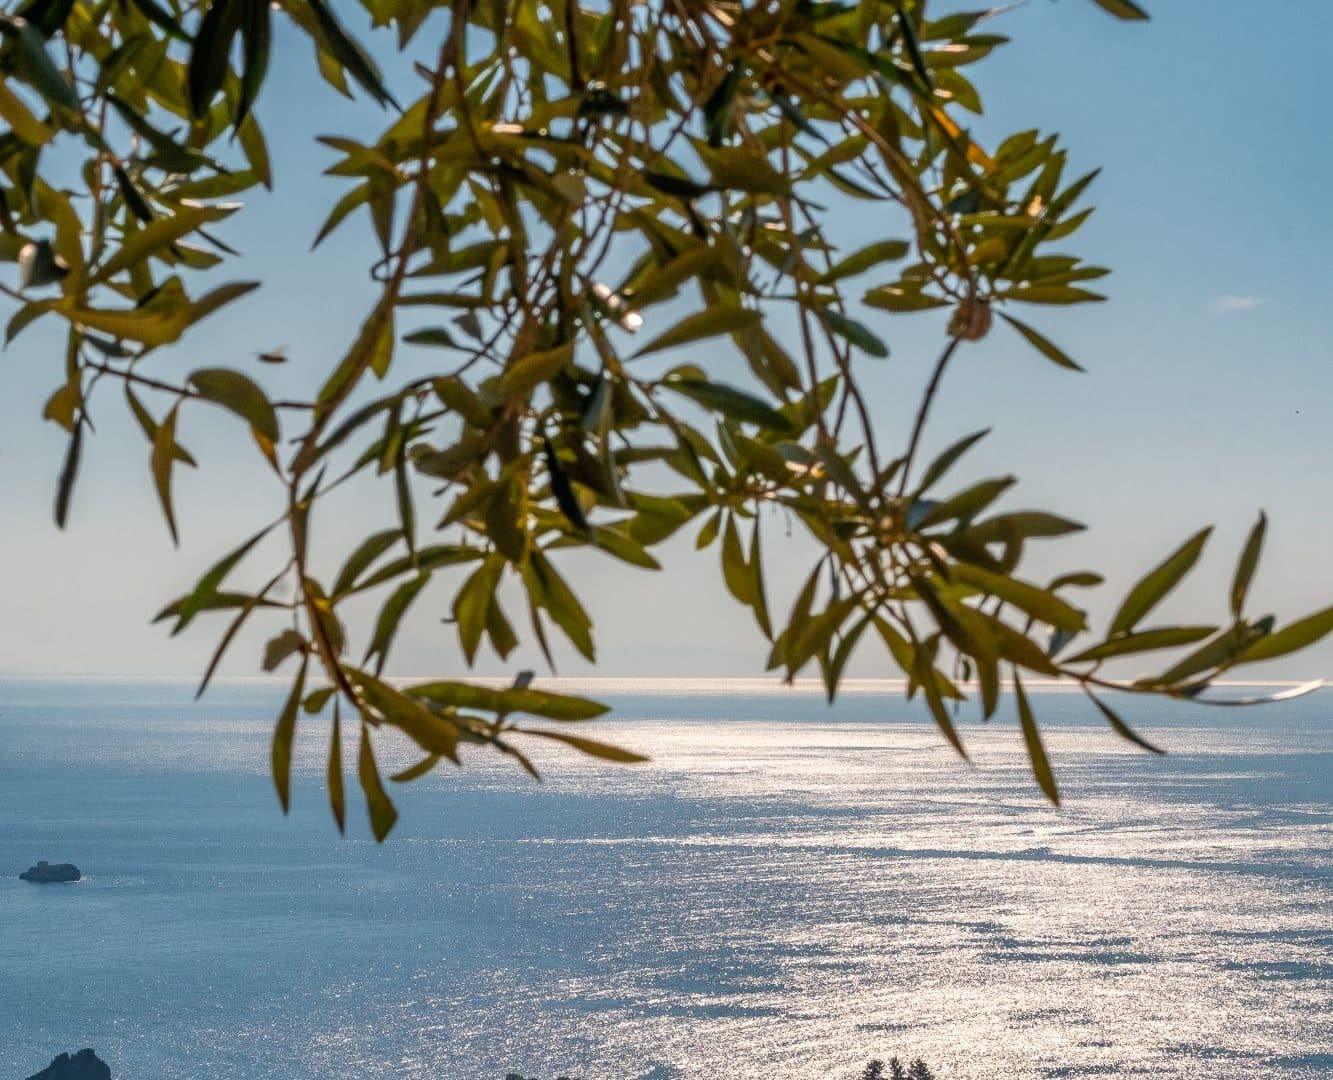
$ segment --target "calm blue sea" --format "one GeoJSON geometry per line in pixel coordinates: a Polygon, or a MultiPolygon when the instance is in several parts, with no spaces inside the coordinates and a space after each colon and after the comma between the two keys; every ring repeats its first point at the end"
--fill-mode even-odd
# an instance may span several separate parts
{"type": "Polygon", "coordinates": [[[1333,692],[1254,710],[1224,710],[1161,702],[1127,706],[1126,716],[1173,752],[1158,760],[1113,739],[1076,694],[1036,694],[1067,803],[1057,812],[1034,794],[1013,720],[962,721],[976,763],[962,763],[898,691],[861,686],[829,710],[816,694],[748,685],[616,684],[603,688],[618,712],[594,732],[653,754],[651,766],[616,768],[561,752],[542,753],[542,786],[487,756],[396,791],[403,819],[387,845],[373,844],[355,800],[348,838],[338,837],[327,814],[321,777],[327,724],[315,719],[300,731],[293,814],[281,816],[267,774],[268,734],[283,688],[261,683],[224,684],[197,705],[183,683],[144,681],[0,681],[0,1080],[21,1080],[60,1051],[94,1045],[120,1080],[291,1078],[493,1078],[515,1069],[544,1078],[851,1078],[870,1056],[922,1055],[944,1080],[1124,1076],[1312,1080],[1333,1072],[1333,692]],[[39,858],[77,863],[88,877],[75,886],[29,886],[16,875],[39,858]]]}

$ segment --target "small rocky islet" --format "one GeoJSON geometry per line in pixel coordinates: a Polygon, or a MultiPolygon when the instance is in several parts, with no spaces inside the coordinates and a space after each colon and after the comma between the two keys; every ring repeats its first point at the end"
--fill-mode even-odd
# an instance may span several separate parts
{"type": "Polygon", "coordinates": [[[111,1080],[111,1072],[109,1066],[97,1056],[93,1049],[85,1048],[72,1055],[68,1053],[62,1053],[53,1059],[49,1066],[28,1078],[28,1080],[111,1080]]]}
{"type": "Polygon", "coordinates": [[[43,860],[19,875],[21,880],[36,883],[61,883],[76,882],[80,880],[82,876],[78,868],[70,863],[51,864],[43,860]]]}

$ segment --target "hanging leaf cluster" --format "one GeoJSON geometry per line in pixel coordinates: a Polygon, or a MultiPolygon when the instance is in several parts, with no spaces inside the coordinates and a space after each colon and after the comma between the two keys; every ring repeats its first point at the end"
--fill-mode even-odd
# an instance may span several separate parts
{"type": "MultiPolygon", "coordinates": [[[[232,415],[271,472],[285,512],[225,556],[159,615],[179,633],[200,616],[227,620],[204,685],[244,624],[273,620],[261,667],[297,671],[272,740],[273,779],[285,808],[297,729],[330,718],[329,792],[337,824],[345,823],[342,724],[358,725],[355,771],[379,839],[398,818],[375,753],[390,731],[420,750],[401,782],[488,747],[536,774],[524,748],[544,739],[615,762],[641,758],[581,733],[602,705],[534,687],[524,672],[506,689],[451,677],[406,685],[384,676],[405,615],[433,604],[470,665],[487,652],[505,661],[527,635],[551,662],[561,647],[595,660],[595,634],[565,556],[576,548],[655,571],[654,548],[684,529],[718,554],[722,582],[771,644],[769,667],[789,677],[818,670],[832,698],[854,651],[877,652],[962,753],[954,707],[973,691],[990,717],[1009,683],[1037,783],[1055,801],[1057,785],[1022,678],[1065,679],[1087,691],[1195,696],[1222,673],[1308,645],[1333,629],[1329,610],[1282,627],[1245,609],[1265,530],[1262,518],[1242,553],[1223,622],[1161,626],[1150,616],[1198,559],[1208,534],[1197,534],[1131,588],[1106,631],[1094,634],[1078,597],[1101,578],[1079,571],[1038,583],[1024,571],[1027,548],[1081,528],[1050,511],[1012,509],[1010,475],[955,486],[950,470],[985,434],[969,435],[929,462],[918,454],[928,414],[954,354],[995,333],[1013,333],[1039,356],[1073,372],[1080,366],[1031,322],[1047,307],[1096,302],[1102,270],[1069,253],[1095,174],[1072,176],[1057,136],[1027,129],[985,146],[970,131],[983,103],[970,69],[1005,42],[1003,11],[941,12],[925,0],[636,1],[364,0],[22,0],[0,17],[0,257],[12,262],[8,343],[39,319],[62,324],[67,342],[45,415],[70,435],[56,496],[56,522],[67,524],[96,408],[127,408],[143,431],[152,480],[173,537],[182,528],[173,495],[195,461],[183,441],[201,408],[232,415]],[[251,352],[184,375],[162,352],[259,284],[225,277],[236,254],[223,237],[243,194],[274,182],[261,121],[271,72],[310,63],[309,74],[383,109],[383,132],[371,143],[314,130],[344,186],[313,243],[361,218],[375,238],[365,260],[379,291],[356,331],[299,400],[272,400],[251,352]],[[862,389],[867,369],[896,362],[896,319],[940,312],[941,348],[911,428],[885,430],[862,389]],[[354,476],[390,484],[396,511],[331,565],[310,554],[333,492],[354,476]],[[818,552],[788,610],[775,606],[766,583],[764,521],[782,515],[808,533],[818,552]],[[1109,677],[1105,663],[1172,649],[1161,671],[1134,680],[1109,677]],[[368,595],[379,605],[364,641],[345,612],[368,595]],[[265,561],[259,589],[234,586],[234,571],[265,561]],[[858,222],[852,243],[836,224],[858,222]]],[[[1095,703],[1118,734],[1147,746],[1099,695],[1095,703]]],[[[1113,17],[1142,18],[1136,4],[1098,1],[1113,17]]],[[[256,340],[261,365],[285,360],[256,340]]],[[[336,123],[336,110],[318,109],[311,124],[336,123]]]]}

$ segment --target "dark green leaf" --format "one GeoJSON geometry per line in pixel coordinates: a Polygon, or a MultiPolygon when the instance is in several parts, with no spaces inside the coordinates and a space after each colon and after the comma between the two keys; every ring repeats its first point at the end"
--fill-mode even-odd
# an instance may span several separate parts
{"type": "Polygon", "coordinates": [[[1084,369],[1050,341],[1030,326],[1000,311],[1001,317],[1012,326],[1036,349],[1059,366],[1082,372],[1084,369]]]}
{"type": "Polygon", "coordinates": [[[590,527],[581,504],[561,464],[550,438],[543,436],[544,456],[551,488],[562,513],[574,528],[580,532],[587,533],[590,527]]]}
{"type": "Polygon", "coordinates": [[[1098,5],[1118,18],[1125,20],[1145,20],[1150,18],[1145,10],[1131,0],[1094,0],[1098,5]]]}
{"type": "Polygon", "coordinates": [[[213,0],[207,6],[195,36],[188,68],[187,83],[192,114],[197,118],[203,117],[207,112],[215,95],[221,88],[226,77],[233,40],[240,28],[248,0],[213,0]]]}
{"type": "Polygon", "coordinates": [[[397,103],[384,84],[379,72],[374,63],[355,38],[348,34],[324,0],[306,0],[315,17],[325,45],[333,56],[380,105],[388,104],[398,108],[397,103]]]}
{"type": "Polygon", "coordinates": [[[1154,754],[1164,755],[1166,751],[1145,740],[1124,723],[1117,714],[1089,691],[1087,691],[1088,697],[1101,713],[1116,734],[1130,742],[1154,754]]]}
{"type": "Polygon", "coordinates": [[[57,526],[63,529],[66,523],[75,480],[77,476],[81,453],[83,426],[82,421],[76,422],[68,444],[58,481],[54,515],[57,526]]]}
{"type": "Polygon", "coordinates": [[[345,833],[345,798],[342,763],[340,714],[337,698],[335,700],[333,721],[326,775],[326,781],[331,810],[340,833],[345,833]]]}
{"type": "Polygon", "coordinates": [[[950,469],[954,463],[974,445],[991,432],[988,428],[967,436],[950,446],[937,457],[927,468],[918,487],[918,493],[924,493],[950,469]]]}
{"type": "Polygon", "coordinates": [[[407,334],[402,339],[405,343],[425,346],[442,347],[457,349],[465,348],[454,341],[447,329],[440,327],[420,329],[407,334]]]}
{"type": "Polygon", "coordinates": [[[825,310],[822,316],[832,331],[852,343],[869,355],[882,359],[889,357],[889,348],[878,337],[860,322],[846,317],[833,310],[825,310]]]}
{"type": "Polygon", "coordinates": [[[775,431],[786,432],[793,430],[793,425],[784,415],[757,397],[723,383],[689,378],[671,377],[663,385],[703,405],[735,420],[750,422],[775,431]]]}

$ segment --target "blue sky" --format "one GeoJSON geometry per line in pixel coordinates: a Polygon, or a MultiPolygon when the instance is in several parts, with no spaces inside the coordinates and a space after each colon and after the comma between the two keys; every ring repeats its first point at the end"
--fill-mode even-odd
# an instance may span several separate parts
{"type": "MultiPolygon", "coordinates": [[[[1333,7],[1324,0],[1292,0],[1264,9],[1241,1],[1159,0],[1149,24],[1117,24],[1085,0],[1033,0],[992,24],[1015,39],[973,70],[989,110],[974,130],[984,143],[1026,126],[1062,132],[1076,170],[1104,167],[1089,197],[1100,209],[1070,248],[1114,270],[1107,304],[1027,316],[1089,368],[1083,377],[1056,369],[1002,329],[958,358],[934,413],[928,443],[938,447],[978,427],[994,426],[973,467],[1022,478],[1011,504],[1057,509],[1091,525],[1089,532],[1036,558],[1033,573],[1095,565],[1120,589],[1203,523],[1219,525],[1209,557],[1162,615],[1220,618],[1234,555],[1261,505],[1272,518],[1265,562],[1254,592],[1259,607],[1287,617],[1333,602],[1333,511],[1323,483],[1333,441],[1333,260],[1332,157],[1325,136],[1328,72],[1333,64],[1333,7]]],[[[199,625],[175,641],[147,623],[152,613],[276,508],[278,494],[230,422],[198,412],[185,419],[184,438],[204,467],[177,479],[183,546],[172,549],[151,490],[143,441],[107,392],[86,459],[68,532],[55,531],[50,508],[64,435],[40,417],[41,404],[60,379],[60,345],[49,330],[34,329],[0,358],[0,606],[0,672],[195,673],[206,661],[220,627],[199,625]]],[[[231,276],[264,278],[265,287],[237,310],[215,319],[173,354],[182,374],[201,365],[251,365],[255,351],[286,345],[293,361],[265,374],[275,394],[291,394],[340,356],[371,291],[364,271],[369,229],[357,221],[313,256],[308,245],[342,183],[318,175],[329,159],[312,134],[372,131],[380,115],[311,86],[308,47],[283,34],[260,106],[274,154],[278,185],[227,228],[246,260],[231,276]]],[[[598,626],[601,674],[758,675],[767,649],[745,614],[724,597],[713,552],[696,556],[688,539],[664,552],[669,574],[654,575],[580,557],[568,562],[598,626]]],[[[866,374],[878,420],[886,433],[902,428],[943,336],[931,317],[888,317],[875,325],[894,357],[866,374]]],[[[401,641],[398,671],[457,674],[461,664],[446,627],[447,589],[428,595],[401,641]]],[[[772,580],[780,607],[806,559],[774,520],[772,580]]],[[[375,526],[379,494],[326,524],[333,554],[375,526]]],[[[1272,677],[1333,676],[1333,644],[1274,666],[1272,677]]],[[[226,671],[254,671],[261,638],[240,641],[226,671]]],[[[868,650],[856,673],[893,674],[868,650]]],[[[1119,592],[1091,597],[1094,614],[1106,615],[1119,592]]],[[[565,657],[562,674],[587,673],[586,666],[565,657]]],[[[420,369],[421,358],[404,354],[403,374],[420,369]]]]}

